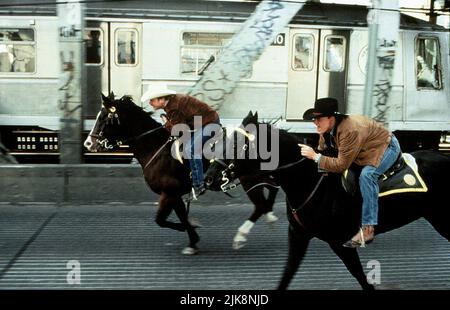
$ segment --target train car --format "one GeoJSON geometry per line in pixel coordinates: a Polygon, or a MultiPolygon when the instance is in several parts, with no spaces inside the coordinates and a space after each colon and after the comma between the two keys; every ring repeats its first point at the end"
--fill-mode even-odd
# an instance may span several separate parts
{"type": "MultiPolygon", "coordinates": [[[[208,62],[218,58],[235,33],[255,9],[257,2],[199,1],[156,0],[152,1],[87,1],[85,10],[86,22],[84,34],[86,52],[87,100],[83,105],[85,131],[90,130],[101,103],[100,94],[112,91],[119,96],[126,94],[131,95],[137,104],[141,104],[139,99],[150,85],[163,84],[180,92],[186,92],[198,79],[208,62]]],[[[331,4],[307,3],[283,30],[253,65],[252,71],[243,79],[218,112],[225,125],[236,125],[251,109],[267,120],[280,119],[278,125],[300,135],[311,136],[315,131],[313,124],[301,120],[303,112],[312,106],[316,98],[327,96],[336,97],[342,104],[341,111],[347,113],[362,113],[368,42],[367,7],[331,4]]],[[[58,23],[55,4],[37,2],[32,5],[0,6],[0,136],[3,143],[22,162],[39,158],[57,158],[58,150],[59,108],[57,103],[59,70],[58,23]]],[[[390,129],[396,132],[405,151],[422,148],[438,149],[440,140],[450,128],[449,31],[442,27],[402,14],[388,119],[390,129]]],[[[130,157],[125,147],[112,155],[130,157]]],[[[86,160],[92,159],[94,155],[85,151],[86,160]]],[[[110,154],[104,153],[101,160],[106,160],[110,154]]]]}

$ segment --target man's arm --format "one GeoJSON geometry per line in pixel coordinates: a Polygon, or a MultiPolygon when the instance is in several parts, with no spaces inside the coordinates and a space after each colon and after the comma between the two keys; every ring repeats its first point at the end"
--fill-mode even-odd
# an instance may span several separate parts
{"type": "Polygon", "coordinates": [[[360,152],[363,142],[361,139],[361,135],[356,131],[350,131],[352,132],[342,133],[339,139],[339,144],[337,157],[321,156],[319,163],[319,168],[324,169],[330,172],[341,173],[348,169],[355,160],[360,152]]]}

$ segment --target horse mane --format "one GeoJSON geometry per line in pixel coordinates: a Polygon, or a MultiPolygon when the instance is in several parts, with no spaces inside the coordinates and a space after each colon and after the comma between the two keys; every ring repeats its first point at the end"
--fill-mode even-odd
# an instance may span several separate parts
{"type": "Polygon", "coordinates": [[[123,126],[122,129],[125,133],[125,137],[133,143],[135,150],[139,151],[142,149],[144,153],[149,150],[148,146],[155,145],[161,145],[167,140],[170,133],[166,130],[159,130],[153,134],[145,134],[155,129],[160,128],[164,125],[152,117],[154,112],[145,111],[143,108],[134,103],[132,97],[128,95],[125,95],[118,99],[114,99],[112,104],[117,108],[120,116],[120,122],[123,126]],[[133,140],[133,138],[138,138],[137,140],[133,140]]]}
{"type": "Polygon", "coordinates": [[[155,124],[159,125],[163,125],[157,121],[152,117],[155,112],[153,111],[146,111],[142,108],[134,103],[132,96],[128,95],[124,95],[119,99],[117,100],[130,110],[140,116],[140,119],[136,119],[139,120],[146,121],[150,120],[154,122],[155,124]]]}
{"type": "Polygon", "coordinates": [[[242,124],[245,126],[251,123],[257,125],[261,124],[266,125],[267,125],[269,129],[276,128],[279,132],[281,134],[284,136],[289,137],[295,138],[297,142],[298,141],[297,137],[296,137],[291,133],[288,130],[276,127],[275,126],[277,122],[281,119],[281,117],[267,121],[259,121],[257,117],[257,111],[254,116],[251,112],[242,120],[242,124]]]}
{"type": "Polygon", "coordinates": [[[291,132],[289,132],[289,130],[276,127],[271,121],[267,122],[267,121],[259,121],[255,124],[257,125],[261,124],[266,125],[267,125],[270,130],[275,127],[278,131],[280,135],[280,137],[284,138],[288,140],[291,140],[291,142],[296,144],[301,142],[297,136],[296,136],[291,132]]]}

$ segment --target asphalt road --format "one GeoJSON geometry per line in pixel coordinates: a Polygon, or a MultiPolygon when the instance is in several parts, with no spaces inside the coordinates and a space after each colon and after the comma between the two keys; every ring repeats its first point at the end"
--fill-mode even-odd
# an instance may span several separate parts
{"type": "MultiPolygon", "coordinates": [[[[153,220],[157,207],[155,202],[136,205],[113,203],[97,205],[15,204],[0,204],[0,289],[149,289],[176,290],[180,289],[197,290],[268,290],[276,288],[281,275],[287,254],[287,222],[281,194],[273,210],[281,219],[271,227],[262,218],[252,230],[247,246],[239,250],[233,250],[231,246],[233,237],[237,229],[249,215],[253,207],[244,196],[234,199],[216,195],[204,197],[204,201],[191,206],[191,216],[196,218],[204,226],[198,229],[201,239],[199,243],[200,253],[194,256],[184,256],[179,253],[187,243],[187,234],[156,226],[153,220]]],[[[450,289],[450,245],[426,221],[421,220],[379,237],[368,248],[359,250],[365,271],[370,272],[373,267],[370,262],[376,260],[380,268],[379,289],[416,289],[420,290],[439,289],[450,289]]],[[[289,289],[303,289],[358,290],[359,286],[340,261],[322,240],[313,239],[304,261],[289,289]]]]}

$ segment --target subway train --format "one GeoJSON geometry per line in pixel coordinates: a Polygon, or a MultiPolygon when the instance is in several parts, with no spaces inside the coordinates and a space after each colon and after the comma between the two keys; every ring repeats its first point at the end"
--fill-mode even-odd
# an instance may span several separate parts
{"type": "MultiPolygon", "coordinates": [[[[131,95],[137,105],[141,105],[140,96],[152,85],[161,84],[180,92],[186,92],[198,79],[210,63],[218,58],[236,32],[255,9],[257,2],[202,1],[186,0],[154,0],[150,1],[86,1],[84,37],[87,84],[87,98],[83,105],[85,135],[91,128],[101,104],[101,93],[115,92],[116,96],[131,95]]],[[[336,97],[340,102],[342,113],[362,114],[368,47],[367,7],[316,3],[305,4],[254,64],[250,73],[242,79],[238,86],[218,111],[224,125],[238,125],[249,110],[256,111],[265,120],[278,120],[277,125],[308,139],[316,137],[313,123],[301,120],[303,112],[313,106],[315,99],[326,96],[336,97]]],[[[0,4],[0,140],[20,162],[57,160],[59,119],[58,96],[58,82],[60,68],[58,26],[56,4],[48,1],[22,2],[15,1],[16,5],[0,4]]],[[[408,151],[422,148],[438,149],[450,128],[449,30],[401,13],[398,46],[393,76],[388,119],[388,127],[397,134],[404,150],[408,151]]],[[[124,147],[111,153],[92,153],[82,150],[86,162],[107,161],[113,158],[132,158],[124,147]]]]}

